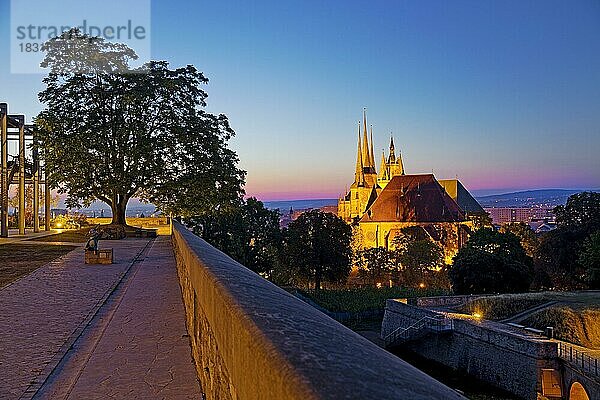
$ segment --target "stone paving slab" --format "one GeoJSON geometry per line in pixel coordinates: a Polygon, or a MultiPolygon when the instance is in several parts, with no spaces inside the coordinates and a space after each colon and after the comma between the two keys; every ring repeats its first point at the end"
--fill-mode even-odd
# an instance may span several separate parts
{"type": "Polygon", "coordinates": [[[114,248],[114,265],[84,265],[83,246],[52,262],[0,290],[0,399],[27,398],[26,392],[43,381],[68,348],[68,342],[77,331],[98,309],[128,269],[137,255],[148,244],[148,240],[133,240],[120,241],[101,241],[101,248],[114,248]]]}
{"type": "Polygon", "coordinates": [[[25,235],[19,235],[17,230],[9,230],[9,237],[5,238],[0,237],[0,245],[5,244],[27,241],[36,238],[40,238],[54,235],[60,233],[60,230],[56,230],[46,231],[42,230],[36,234],[31,230],[27,229],[25,235]]]}
{"type": "Polygon", "coordinates": [[[72,348],[45,385],[38,391],[37,399],[202,399],[201,393],[193,363],[189,338],[186,331],[184,311],[171,242],[169,237],[160,236],[134,265],[120,286],[113,294],[72,348]]]}

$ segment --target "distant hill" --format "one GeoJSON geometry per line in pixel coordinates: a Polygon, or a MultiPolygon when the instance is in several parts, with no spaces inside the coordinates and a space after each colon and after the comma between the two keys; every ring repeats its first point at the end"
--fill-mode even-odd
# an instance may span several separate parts
{"type": "Polygon", "coordinates": [[[306,200],[294,200],[272,201],[264,201],[264,206],[270,209],[279,209],[281,213],[289,211],[291,206],[294,210],[301,210],[319,208],[330,205],[337,205],[337,199],[310,199],[306,200]]]}
{"type": "Polygon", "coordinates": [[[501,194],[476,197],[477,201],[484,207],[531,207],[535,206],[552,207],[565,204],[569,196],[586,190],[579,189],[541,189],[539,190],[534,190],[514,192],[501,194]]]}

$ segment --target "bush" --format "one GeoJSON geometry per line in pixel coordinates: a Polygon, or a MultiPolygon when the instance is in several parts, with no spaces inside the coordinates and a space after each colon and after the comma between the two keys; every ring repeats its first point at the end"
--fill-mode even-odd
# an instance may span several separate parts
{"type": "Polygon", "coordinates": [[[405,298],[448,295],[449,291],[441,289],[425,289],[413,288],[393,287],[391,288],[371,288],[328,290],[301,290],[300,293],[309,298],[322,307],[332,312],[359,312],[368,310],[385,309],[385,300],[395,298],[405,298]]]}
{"type": "Polygon", "coordinates": [[[539,311],[532,315],[522,323],[542,330],[549,326],[554,327],[555,337],[562,340],[579,345],[596,349],[600,349],[600,309],[593,309],[575,310],[569,307],[553,307],[539,311]]]}
{"type": "Polygon", "coordinates": [[[460,308],[460,311],[467,314],[480,313],[485,319],[494,320],[498,320],[505,319],[531,308],[544,303],[548,300],[542,296],[533,294],[507,294],[502,295],[478,298],[470,301],[460,308]]]}

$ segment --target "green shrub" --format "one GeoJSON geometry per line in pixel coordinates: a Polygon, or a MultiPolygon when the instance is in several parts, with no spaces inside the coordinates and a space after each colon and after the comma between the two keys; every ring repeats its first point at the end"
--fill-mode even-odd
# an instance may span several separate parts
{"type": "Polygon", "coordinates": [[[439,289],[425,289],[413,288],[394,287],[390,288],[370,288],[348,289],[331,290],[325,289],[316,291],[314,290],[301,290],[300,293],[309,298],[322,307],[332,312],[359,312],[369,310],[384,309],[386,300],[394,298],[405,298],[446,295],[450,294],[447,290],[439,289]]]}
{"type": "Polygon", "coordinates": [[[544,303],[548,301],[543,295],[535,294],[508,294],[478,298],[470,301],[458,310],[467,314],[472,314],[476,313],[481,314],[483,318],[491,320],[498,320],[508,318],[523,311],[544,303]]]}
{"type": "Polygon", "coordinates": [[[524,325],[531,326],[538,329],[544,329],[547,327],[554,327],[554,333],[556,338],[579,345],[596,349],[600,349],[600,309],[593,309],[575,310],[569,307],[553,307],[539,311],[527,318],[523,323],[524,325]]]}

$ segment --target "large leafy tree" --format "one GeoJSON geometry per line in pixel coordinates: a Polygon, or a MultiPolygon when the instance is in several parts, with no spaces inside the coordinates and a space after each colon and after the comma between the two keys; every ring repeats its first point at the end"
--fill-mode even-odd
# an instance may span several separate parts
{"type": "Polygon", "coordinates": [[[583,243],[579,258],[579,262],[585,269],[585,277],[591,289],[600,289],[600,230],[599,230],[589,236],[583,243]]]}
{"type": "Polygon", "coordinates": [[[280,254],[282,243],[282,234],[279,224],[279,212],[275,210],[270,210],[264,207],[263,203],[254,198],[250,198],[238,207],[194,217],[187,219],[188,224],[193,228],[194,232],[248,268],[269,278],[279,266],[280,254]]]}
{"type": "Polygon", "coordinates": [[[400,267],[399,272],[399,277],[400,283],[410,286],[416,286],[426,282],[437,281],[441,281],[438,279],[434,279],[435,275],[446,273],[443,269],[444,263],[444,253],[442,248],[438,243],[434,242],[424,229],[417,226],[402,228],[398,235],[393,239],[395,258],[400,267]]]}
{"type": "Polygon", "coordinates": [[[529,256],[533,256],[538,245],[539,240],[535,233],[529,225],[525,222],[515,222],[513,223],[507,223],[502,225],[500,229],[500,233],[505,233],[509,232],[513,234],[518,237],[524,249],[529,256]]]}
{"type": "Polygon", "coordinates": [[[375,286],[379,283],[380,284],[387,283],[392,273],[396,268],[396,264],[392,252],[384,248],[379,247],[375,248],[370,248],[358,251],[355,256],[356,264],[358,268],[358,273],[360,277],[371,285],[375,286]]]}
{"type": "Polygon", "coordinates": [[[352,231],[350,226],[337,216],[318,210],[311,210],[304,213],[294,221],[289,224],[286,237],[286,258],[290,268],[296,271],[301,276],[313,282],[316,289],[320,289],[323,281],[338,282],[345,280],[350,273],[352,252],[351,245],[352,231]]]}
{"type": "Polygon", "coordinates": [[[513,233],[501,233],[491,229],[483,228],[473,233],[466,245],[458,251],[449,270],[449,276],[454,292],[458,294],[485,293],[511,293],[528,291],[533,279],[533,269],[532,260],[525,252],[518,238],[513,233]]]}
{"type": "Polygon", "coordinates": [[[592,232],[600,229],[600,193],[594,192],[582,192],[570,196],[565,206],[558,206],[553,210],[556,216],[557,224],[561,227],[583,229],[592,232]]]}
{"type": "Polygon", "coordinates": [[[584,258],[580,257],[586,239],[596,232],[600,231],[600,193],[590,192],[583,192],[570,196],[565,206],[559,206],[554,209],[558,227],[542,236],[535,252],[535,265],[540,287],[566,290],[583,289],[596,285],[590,279],[589,265],[584,265],[584,258]]]}
{"type": "Polygon", "coordinates": [[[43,81],[47,87],[38,95],[45,107],[36,120],[40,148],[50,174],[50,181],[62,191],[68,193],[67,205],[88,204],[97,198],[111,206],[114,224],[125,224],[125,212],[128,201],[134,196],[153,203],[161,210],[183,216],[202,214],[209,210],[224,209],[240,202],[245,173],[237,167],[238,157],[226,145],[234,133],[225,115],[214,115],[204,111],[207,95],[201,86],[208,82],[207,78],[193,66],[171,69],[166,61],[150,62],[139,68],[130,68],[129,62],[138,57],[126,45],[107,42],[100,38],[90,38],[74,30],[46,42],[42,49],[47,53],[41,66],[50,69],[43,81]]]}

